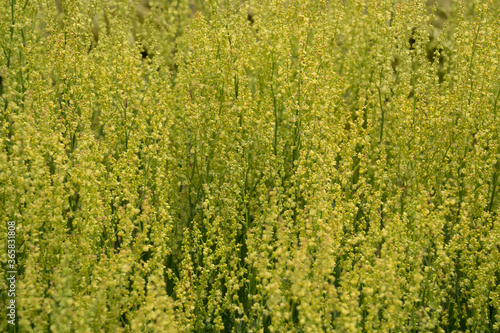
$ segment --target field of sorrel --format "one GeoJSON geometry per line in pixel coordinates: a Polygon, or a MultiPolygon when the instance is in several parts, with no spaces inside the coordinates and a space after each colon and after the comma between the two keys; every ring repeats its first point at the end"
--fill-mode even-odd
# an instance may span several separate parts
{"type": "Polygon", "coordinates": [[[415,0],[208,0],[3,0],[0,6],[0,259],[0,332],[500,332],[500,0],[435,1],[415,0]]]}

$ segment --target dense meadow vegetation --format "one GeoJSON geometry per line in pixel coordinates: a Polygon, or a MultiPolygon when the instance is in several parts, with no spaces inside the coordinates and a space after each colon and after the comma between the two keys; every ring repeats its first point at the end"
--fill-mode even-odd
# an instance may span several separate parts
{"type": "Polygon", "coordinates": [[[2,0],[0,7],[0,270],[1,332],[500,332],[500,1],[320,0],[201,1],[195,0],[2,0]],[[7,323],[7,243],[8,221],[16,222],[16,326],[7,323]]]}

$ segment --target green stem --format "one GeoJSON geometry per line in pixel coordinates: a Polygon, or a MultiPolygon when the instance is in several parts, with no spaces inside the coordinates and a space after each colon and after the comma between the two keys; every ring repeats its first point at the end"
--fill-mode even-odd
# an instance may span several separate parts
{"type": "Polygon", "coordinates": [[[377,87],[378,91],[379,102],[381,111],[381,119],[380,138],[380,144],[382,144],[383,136],[384,125],[385,117],[385,111],[383,107],[381,90],[382,76],[382,71],[381,71],[379,83],[379,86],[377,87]]]}

